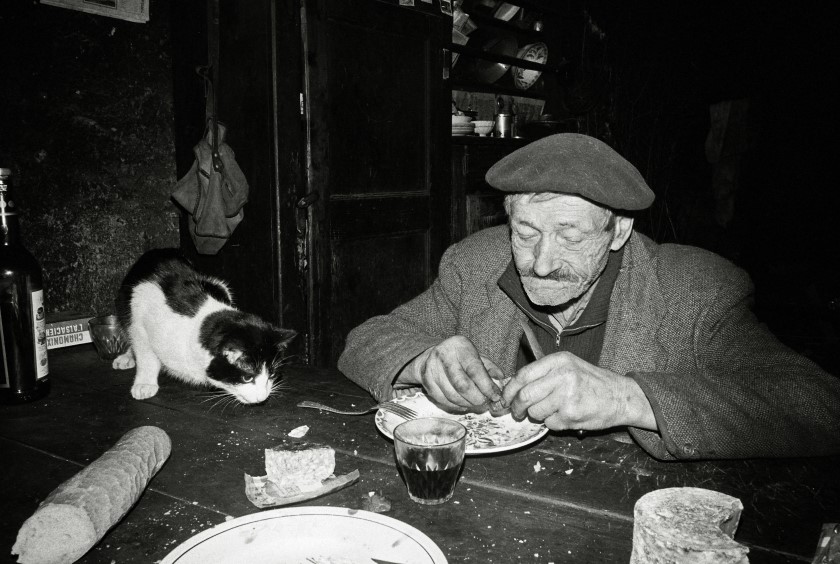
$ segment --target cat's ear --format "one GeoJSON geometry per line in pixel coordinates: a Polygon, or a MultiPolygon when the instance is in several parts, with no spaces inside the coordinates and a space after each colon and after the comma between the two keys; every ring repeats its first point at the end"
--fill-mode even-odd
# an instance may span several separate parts
{"type": "Polygon", "coordinates": [[[243,350],[236,348],[225,348],[223,351],[223,355],[230,364],[234,365],[240,359],[243,354],[243,350]]]}
{"type": "Polygon", "coordinates": [[[278,350],[284,350],[294,338],[297,334],[297,332],[293,330],[280,328],[276,328],[274,337],[275,345],[278,350]]]}

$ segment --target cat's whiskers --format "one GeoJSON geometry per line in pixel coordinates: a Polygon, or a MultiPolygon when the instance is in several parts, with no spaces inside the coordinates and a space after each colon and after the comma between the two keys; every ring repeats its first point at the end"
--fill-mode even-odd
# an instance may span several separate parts
{"type": "Polygon", "coordinates": [[[227,397],[222,399],[221,403],[222,407],[220,414],[223,415],[225,410],[229,407],[233,406],[234,410],[238,405],[241,405],[235,396],[230,395],[227,397]]]}
{"type": "Polygon", "coordinates": [[[204,403],[223,398],[230,394],[223,390],[213,389],[209,389],[211,390],[197,392],[196,395],[205,399],[200,400],[204,403]]]}
{"type": "Polygon", "coordinates": [[[298,355],[279,356],[282,354],[282,351],[277,353],[273,359],[271,364],[272,372],[276,372],[282,366],[290,363],[294,359],[298,357],[298,355]]]}
{"type": "Polygon", "coordinates": [[[268,398],[279,396],[284,392],[292,389],[291,384],[284,380],[278,380],[273,383],[269,392],[268,398]]]}
{"type": "Polygon", "coordinates": [[[232,404],[235,406],[239,404],[239,402],[235,396],[224,390],[214,394],[214,396],[204,401],[213,401],[207,410],[209,414],[215,407],[220,407],[220,414],[223,414],[225,410],[232,404]]]}
{"type": "Polygon", "coordinates": [[[201,403],[205,403],[214,402],[219,400],[224,399],[224,394],[212,394],[214,395],[209,395],[203,399],[202,398],[201,403]]]}

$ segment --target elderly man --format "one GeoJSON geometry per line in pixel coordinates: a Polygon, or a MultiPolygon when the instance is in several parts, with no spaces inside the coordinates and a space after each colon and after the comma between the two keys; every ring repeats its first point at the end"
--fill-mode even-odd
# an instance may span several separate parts
{"type": "Polygon", "coordinates": [[[431,399],[448,411],[485,410],[494,402],[509,406],[515,419],[529,416],[555,430],[608,430],[625,428],[650,455],[663,460],[821,455],[840,452],[840,381],[782,344],[751,314],[752,286],[747,274],[722,258],[701,249],[671,244],[659,245],[634,230],[632,212],[649,207],[655,197],[637,170],[604,143],[581,134],[560,134],[541,139],[506,156],[486,173],[489,185],[509,193],[504,200],[510,225],[485,229],[450,247],[441,261],[438,278],[427,291],[389,314],[372,318],[351,332],[338,365],[341,371],[383,401],[404,388],[422,387],[431,399]],[[523,337],[523,322],[530,325],[545,356],[534,361],[523,337]]]}

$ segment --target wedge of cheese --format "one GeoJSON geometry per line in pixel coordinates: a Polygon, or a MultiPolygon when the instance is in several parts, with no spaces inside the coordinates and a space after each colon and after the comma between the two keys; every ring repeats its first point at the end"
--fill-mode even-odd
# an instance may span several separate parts
{"type": "Polygon", "coordinates": [[[297,487],[303,492],[316,490],[321,487],[323,481],[333,475],[335,467],[335,451],[330,447],[313,443],[302,443],[294,445],[265,449],[265,466],[267,474],[266,478],[281,489],[292,487],[297,487]]]}
{"type": "Polygon", "coordinates": [[[656,490],[644,495],[637,502],[634,509],[634,526],[631,564],[748,564],[748,548],[733,540],[743,507],[739,499],[714,491],[699,488],[679,487],[656,490]]]}

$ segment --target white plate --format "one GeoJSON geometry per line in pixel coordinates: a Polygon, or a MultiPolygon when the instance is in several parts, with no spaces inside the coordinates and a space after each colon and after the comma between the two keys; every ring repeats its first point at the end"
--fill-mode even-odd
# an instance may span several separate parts
{"type": "MultiPolygon", "coordinates": [[[[528,61],[545,64],[548,58],[548,50],[545,43],[539,42],[524,46],[517,54],[517,58],[523,59],[528,61]]],[[[511,71],[515,85],[519,89],[526,90],[532,86],[538,79],[541,75],[541,71],[517,67],[513,67],[511,71]]]]}
{"type": "Polygon", "coordinates": [[[301,507],[270,510],[233,519],[197,534],[180,545],[162,560],[160,564],[265,564],[282,562],[288,564],[332,563],[337,564],[370,564],[373,558],[404,564],[448,564],[445,555],[430,538],[412,526],[392,518],[375,513],[338,507],[301,507]]]}
{"type": "MultiPolygon", "coordinates": [[[[548,429],[544,424],[532,422],[528,419],[518,422],[509,414],[495,418],[488,413],[451,414],[444,411],[431,402],[422,391],[416,393],[393,400],[413,409],[421,416],[450,418],[461,422],[467,429],[466,455],[485,454],[513,450],[537,441],[547,433],[548,429]]],[[[393,429],[405,420],[398,416],[380,409],[375,416],[375,422],[378,429],[389,438],[393,440],[393,429]]]]}

